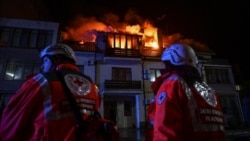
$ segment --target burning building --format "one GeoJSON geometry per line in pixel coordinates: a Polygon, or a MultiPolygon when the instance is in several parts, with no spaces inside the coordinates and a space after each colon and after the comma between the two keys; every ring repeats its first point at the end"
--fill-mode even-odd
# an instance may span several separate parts
{"type": "MultiPolygon", "coordinates": [[[[135,127],[139,128],[143,126],[147,114],[145,109],[149,100],[153,94],[150,85],[160,73],[164,67],[160,60],[160,56],[163,48],[175,42],[184,42],[193,46],[196,51],[200,61],[200,71],[205,81],[217,90],[222,100],[223,109],[226,111],[227,125],[230,129],[235,128],[242,120],[242,115],[239,101],[234,86],[234,81],[232,73],[231,66],[225,63],[215,63],[211,57],[215,54],[204,45],[198,43],[191,39],[185,39],[179,34],[165,36],[161,34],[160,29],[154,27],[150,21],[138,18],[138,23],[125,22],[121,23],[116,16],[111,14],[106,17],[106,19],[101,22],[95,18],[89,18],[79,17],[68,26],[59,31],[61,35],[62,40],[74,48],[77,58],[77,64],[82,72],[90,76],[98,85],[103,96],[103,102],[100,110],[104,117],[113,120],[116,124],[118,128],[135,127]]],[[[1,19],[0,38],[1,48],[0,69],[2,73],[0,92],[0,102],[2,105],[6,104],[9,98],[14,92],[28,73],[35,73],[39,71],[40,61],[37,57],[40,50],[48,44],[57,43],[58,27],[58,23],[51,23],[39,21],[30,21],[14,19],[1,19]]]]}
{"type": "MultiPolygon", "coordinates": [[[[64,32],[62,32],[62,40],[65,42],[73,41],[77,43],[74,44],[82,45],[86,43],[88,45],[90,41],[95,44],[99,44],[99,48],[112,56],[112,52],[117,55],[124,56],[129,55],[140,57],[140,55],[147,56],[159,56],[161,52],[162,45],[159,44],[158,36],[158,28],[154,27],[152,23],[148,19],[142,22],[138,22],[142,24],[137,24],[131,25],[123,23],[107,22],[110,24],[108,25],[104,22],[100,22],[95,19],[97,18],[86,18],[80,17],[73,22],[70,26],[66,27],[64,32]],[[100,46],[100,44],[105,44],[105,47],[100,46]]],[[[111,17],[115,17],[115,15],[111,15],[111,17]]]]}
{"type": "MultiPolygon", "coordinates": [[[[88,60],[88,62],[96,62],[94,63],[87,63],[96,67],[90,71],[91,67],[88,67],[88,72],[95,72],[94,77],[104,95],[103,102],[103,113],[105,117],[114,121],[121,128],[134,126],[137,127],[143,127],[146,115],[145,108],[141,101],[144,101],[145,106],[153,94],[150,88],[150,84],[154,81],[156,77],[160,75],[160,70],[164,68],[160,60],[160,56],[164,48],[175,42],[182,42],[191,45],[197,53],[197,55],[200,61],[199,68],[204,80],[208,82],[212,86],[221,94],[224,109],[231,109],[236,108],[240,111],[240,105],[235,88],[227,84],[234,84],[234,81],[230,65],[224,62],[215,63],[212,57],[215,53],[205,45],[192,39],[186,39],[179,33],[167,36],[160,33],[163,33],[148,20],[140,20],[138,24],[120,23],[118,19],[115,15],[109,15],[107,19],[111,21],[101,22],[94,18],[86,18],[80,17],[69,26],[62,32],[62,37],[64,42],[74,41],[70,45],[77,51],[95,51],[95,57],[91,60],[82,57],[78,60],[88,60]],[[236,99],[236,103],[232,104],[228,104],[229,97],[236,99]]],[[[228,118],[234,117],[231,122],[234,124],[239,124],[242,120],[242,113],[238,114],[227,115],[228,118]]],[[[232,123],[227,123],[227,126],[232,123]]]]}

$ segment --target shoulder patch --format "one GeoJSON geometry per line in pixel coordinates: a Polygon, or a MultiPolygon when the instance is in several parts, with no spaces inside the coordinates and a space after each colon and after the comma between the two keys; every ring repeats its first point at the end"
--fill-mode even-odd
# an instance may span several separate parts
{"type": "Polygon", "coordinates": [[[158,104],[162,104],[166,98],[167,96],[166,92],[161,92],[158,97],[157,102],[158,104]]]}
{"type": "Polygon", "coordinates": [[[79,75],[72,74],[68,74],[64,76],[65,81],[67,85],[73,94],[74,93],[80,95],[87,95],[91,90],[91,85],[90,81],[83,77],[79,75]]]}

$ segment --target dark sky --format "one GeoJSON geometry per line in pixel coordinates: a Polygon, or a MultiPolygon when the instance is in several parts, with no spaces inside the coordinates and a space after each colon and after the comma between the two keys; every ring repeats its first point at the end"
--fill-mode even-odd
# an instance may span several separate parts
{"type": "MultiPolygon", "coordinates": [[[[133,9],[142,17],[151,19],[170,35],[176,33],[181,33],[184,37],[193,39],[203,43],[216,52],[218,58],[227,58],[231,64],[240,64],[247,76],[250,66],[242,63],[245,59],[244,54],[246,54],[248,46],[248,39],[249,35],[247,30],[249,24],[248,20],[250,16],[249,6],[250,6],[246,0],[113,0],[109,1],[99,0],[85,0],[84,2],[79,0],[72,0],[70,1],[64,1],[59,9],[63,8],[64,17],[60,20],[66,20],[66,17],[70,18],[77,13],[82,13],[87,16],[89,15],[100,16],[107,12],[113,12],[117,14],[122,18],[129,9],[133,9]],[[164,19],[160,21],[156,20],[162,16],[165,15],[164,19]]],[[[55,6],[51,5],[53,11],[55,6]]],[[[52,0],[48,0],[50,4],[52,0]]]]}
{"type": "Polygon", "coordinates": [[[71,18],[77,13],[81,13],[87,16],[100,16],[107,12],[113,12],[117,14],[122,18],[129,9],[134,9],[141,17],[148,18],[163,26],[168,34],[180,33],[186,37],[197,40],[206,44],[212,49],[217,52],[218,56],[234,58],[232,60],[238,59],[238,57],[233,57],[243,53],[239,48],[244,49],[240,46],[246,46],[247,36],[246,38],[247,32],[245,28],[247,27],[247,19],[249,19],[249,15],[248,4],[242,0],[173,0],[169,1],[165,0],[116,0],[112,1],[96,0],[85,0],[84,2],[79,0],[62,0],[60,4],[57,2],[52,0],[48,0],[50,10],[59,20],[66,21],[71,18]],[[162,21],[156,20],[162,16],[165,15],[165,17],[162,21]],[[62,12],[64,16],[60,17],[57,15],[62,15],[62,12]]]}
{"type": "Polygon", "coordinates": [[[193,39],[203,43],[216,52],[218,58],[227,58],[232,63],[239,63],[246,71],[250,70],[249,66],[242,63],[247,58],[243,54],[247,55],[249,35],[248,33],[249,17],[249,6],[247,0],[105,0],[35,0],[0,0],[0,16],[14,17],[15,14],[17,18],[22,17],[26,18],[37,17],[40,19],[46,18],[56,20],[65,25],[77,15],[101,17],[105,13],[112,12],[120,16],[120,20],[130,8],[136,11],[138,15],[144,18],[150,19],[160,26],[168,34],[181,33],[184,37],[193,39]],[[166,16],[161,20],[157,20],[164,15],[166,16]]]}

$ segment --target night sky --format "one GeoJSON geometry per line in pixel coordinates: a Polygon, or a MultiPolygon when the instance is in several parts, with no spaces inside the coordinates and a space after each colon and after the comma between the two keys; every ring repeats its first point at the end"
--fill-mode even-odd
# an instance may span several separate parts
{"type": "Polygon", "coordinates": [[[247,0],[105,0],[35,0],[0,0],[0,16],[6,17],[29,18],[36,17],[39,19],[48,19],[57,21],[66,26],[76,15],[93,16],[100,18],[102,17],[104,13],[112,12],[118,15],[122,20],[125,14],[129,9],[133,9],[140,16],[152,20],[159,26],[169,35],[176,33],[180,33],[187,38],[190,38],[199,41],[203,43],[216,52],[218,58],[227,58],[231,64],[240,64],[243,72],[247,79],[250,80],[250,77],[246,71],[250,71],[249,65],[243,60],[247,58],[246,54],[248,49],[248,41],[249,33],[248,35],[249,6],[247,0]]]}

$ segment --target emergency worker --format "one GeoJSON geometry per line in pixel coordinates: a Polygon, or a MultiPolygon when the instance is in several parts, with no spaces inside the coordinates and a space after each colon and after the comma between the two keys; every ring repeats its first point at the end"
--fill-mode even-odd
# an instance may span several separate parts
{"type": "Polygon", "coordinates": [[[160,86],[157,91],[155,102],[156,103],[155,107],[154,124],[153,129],[154,127],[153,141],[184,141],[188,140],[193,141],[225,141],[224,124],[224,117],[219,98],[215,90],[214,90],[203,81],[196,65],[198,61],[197,57],[192,47],[184,44],[176,43],[165,49],[161,58],[165,66],[165,70],[155,83],[160,86]]]}
{"type": "Polygon", "coordinates": [[[83,117],[86,118],[91,115],[92,115],[94,110],[98,110],[101,98],[97,87],[89,77],[81,73],[76,65],[76,58],[73,50],[68,45],[62,44],[55,44],[47,46],[40,54],[42,61],[41,72],[26,80],[20,88],[11,98],[3,112],[2,119],[0,125],[0,136],[2,141],[72,141],[76,140],[76,118],[72,110],[68,101],[65,96],[65,92],[62,86],[57,72],[61,72],[68,87],[77,103],[83,117]]]}
{"type": "Polygon", "coordinates": [[[159,88],[163,80],[161,77],[157,77],[155,81],[151,84],[151,88],[153,92],[154,95],[153,96],[151,99],[151,100],[146,110],[147,110],[147,119],[146,117],[147,122],[145,123],[147,123],[146,130],[146,135],[145,140],[148,141],[152,141],[153,139],[153,129],[154,123],[155,107],[156,103],[155,102],[155,95],[156,95],[159,88]]]}

